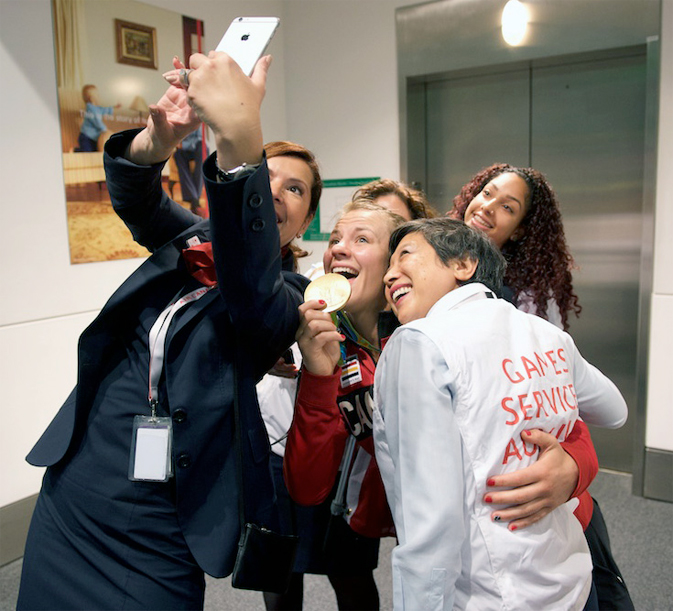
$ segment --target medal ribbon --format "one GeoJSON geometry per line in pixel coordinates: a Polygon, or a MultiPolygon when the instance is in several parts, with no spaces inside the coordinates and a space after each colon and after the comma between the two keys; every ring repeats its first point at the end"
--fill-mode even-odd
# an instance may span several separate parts
{"type": "MultiPolygon", "coordinates": [[[[331,313],[332,319],[337,328],[350,340],[372,354],[380,353],[381,349],[373,345],[359,333],[355,329],[347,314],[342,310],[331,313]]],[[[343,366],[346,358],[346,346],[343,342],[340,344],[341,358],[339,362],[339,366],[343,366]]]]}

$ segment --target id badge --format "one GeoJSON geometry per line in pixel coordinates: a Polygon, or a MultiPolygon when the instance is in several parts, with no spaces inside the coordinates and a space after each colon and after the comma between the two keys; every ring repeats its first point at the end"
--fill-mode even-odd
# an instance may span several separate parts
{"type": "Polygon", "coordinates": [[[152,417],[137,415],[134,420],[128,477],[132,481],[144,481],[167,482],[172,475],[172,421],[170,417],[152,417]]]}

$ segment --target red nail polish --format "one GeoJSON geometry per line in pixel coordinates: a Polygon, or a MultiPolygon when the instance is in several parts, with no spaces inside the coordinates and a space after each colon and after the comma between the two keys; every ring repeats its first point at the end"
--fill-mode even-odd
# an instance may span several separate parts
{"type": "Polygon", "coordinates": [[[490,486],[495,486],[495,480],[491,478],[487,480],[487,485],[490,486]]]}
{"type": "Polygon", "coordinates": [[[527,431],[524,431],[526,435],[530,436],[532,434],[531,431],[525,430],[527,431]]]}
{"type": "Polygon", "coordinates": [[[510,525],[509,530],[513,532],[514,531],[516,531],[518,527],[515,525],[510,525]]]}
{"type": "Polygon", "coordinates": [[[489,495],[488,495],[484,498],[484,502],[487,503],[491,503],[492,501],[492,497],[489,495]]]}
{"type": "Polygon", "coordinates": [[[319,300],[319,304],[322,305],[326,304],[327,303],[323,300],[319,300]]]}

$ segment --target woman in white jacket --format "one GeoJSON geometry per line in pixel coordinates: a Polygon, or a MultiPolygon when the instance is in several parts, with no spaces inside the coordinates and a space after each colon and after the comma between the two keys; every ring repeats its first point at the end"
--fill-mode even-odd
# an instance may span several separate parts
{"type": "Polygon", "coordinates": [[[485,501],[487,479],[535,463],[539,449],[520,437],[527,429],[538,428],[564,439],[580,415],[589,423],[618,428],[626,421],[626,405],[616,386],[580,356],[570,336],[543,319],[522,312],[496,296],[501,288],[504,261],[489,239],[458,221],[444,218],[406,223],[391,236],[392,263],[385,277],[386,297],[403,326],[394,333],[383,352],[376,372],[374,426],[376,454],[400,542],[393,552],[393,581],[395,610],[584,609],[592,592],[591,559],[581,526],[572,514],[576,501],[566,503],[529,528],[518,531],[492,518],[493,506],[485,501]]]}

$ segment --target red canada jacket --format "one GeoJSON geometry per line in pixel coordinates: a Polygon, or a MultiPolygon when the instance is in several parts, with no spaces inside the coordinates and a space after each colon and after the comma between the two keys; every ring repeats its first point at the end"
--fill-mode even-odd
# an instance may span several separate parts
{"type": "MultiPolygon", "coordinates": [[[[395,536],[393,521],[386,499],[384,487],[374,455],[371,422],[375,363],[368,351],[346,338],[346,362],[329,376],[315,375],[302,368],[295,408],[294,419],[288,435],[284,461],[284,477],[292,499],[302,505],[317,505],[327,499],[338,481],[347,440],[351,434],[357,438],[355,454],[350,462],[345,499],[348,508],[344,517],[355,532],[368,537],[395,536]]],[[[578,484],[572,496],[580,499],[575,514],[585,530],[593,514],[593,501],[587,490],[598,470],[598,462],[586,424],[578,420],[571,434],[561,445],[573,458],[579,466],[578,484]]]]}
{"type": "Polygon", "coordinates": [[[284,475],[289,492],[294,501],[303,505],[316,505],[328,498],[339,478],[342,460],[349,436],[354,435],[356,439],[355,451],[349,465],[345,499],[347,509],[344,517],[355,532],[368,537],[394,536],[395,532],[391,514],[387,504],[384,487],[374,456],[371,416],[372,412],[375,365],[370,353],[347,338],[345,363],[328,376],[317,376],[302,368],[295,408],[294,419],[288,435],[284,461],[284,475]]]}

